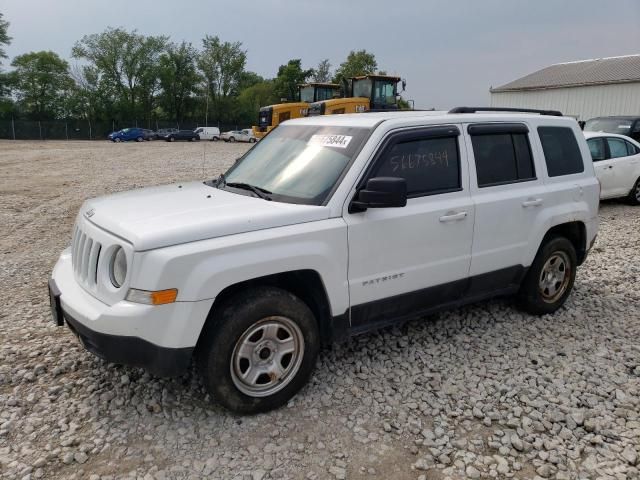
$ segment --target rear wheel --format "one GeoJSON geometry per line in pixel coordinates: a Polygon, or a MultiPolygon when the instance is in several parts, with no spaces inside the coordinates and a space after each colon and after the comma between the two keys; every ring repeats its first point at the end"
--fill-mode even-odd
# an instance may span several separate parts
{"type": "Polygon", "coordinates": [[[173,137],[169,137],[168,140],[168,141],[173,142],[175,141],[175,137],[171,136],[173,137]]]}
{"type": "Polygon", "coordinates": [[[632,205],[640,205],[640,179],[639,177],[636,181],[627,198],[629,203],[632,205]]]}
{"type": "Polygon", "coordinates": [[[219,141],[219,138],[215,136],[214,136],[211,140],[215,142],[219,141]]]}
{"type": "Polygon", "coordinates": [[[143,137],[137,137],[136,140],[138,142],[142,142],[144,140],[143,137]]]}
{"type": "Polygon", "coordinates": [[[254,138],[250,138],[249,141],[249,143],[255,143],[256,141],[256,139],[254,138]]]}
{"type": "Polygon", "coordinates": [[[575,249],[572,243],[564,237],[555,236],[549,238],[538,252],[520,288],[518,295],[518,300],[521,308],[530,313],[540,315],[554,312],[564,304],[572,289],[575,278],[577,263],[577,257],[575,249]]]}
{"type": "Polygon", "coordinates": [[[114,140],[115,143],[120,143],[121,141],[122,140],[118,137],[117,136],[114,140]]]}
{"type": "Polygon", "coordinates": [[[273,287],[260,287],[235,295],[223,304],[211,319],[198,346],[197,360],[207,391],[223,406],[237,413],[251,414],[267,411],[284,405],[307,381],[313,369],[319,349],[319,333],[316,321],[309,307],[297,297],[286,291],[273,287]]]}
{"type": "Polygon", "coordinates": [[[230,137],[229,140],[229,142],[233,142],[232,143],[236,141],[235,137],[230,137]]]}

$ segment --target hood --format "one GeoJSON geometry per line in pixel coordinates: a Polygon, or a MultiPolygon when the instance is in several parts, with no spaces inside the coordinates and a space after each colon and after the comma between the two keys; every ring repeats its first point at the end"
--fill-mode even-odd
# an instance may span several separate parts
{"type": "Polygon", "coordinates": [[[329,207],[281,203],[217,189],[197,182],[139,189],[97,198],[85,202],[80,213],[84,218],[98,226],[132,243],[135,250],[140,251],[229,235],[325,219],[329,217],[329,207]]]}

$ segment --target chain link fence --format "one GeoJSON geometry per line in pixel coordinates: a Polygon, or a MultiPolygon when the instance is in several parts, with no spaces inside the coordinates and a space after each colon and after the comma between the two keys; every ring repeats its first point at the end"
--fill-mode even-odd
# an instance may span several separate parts
{"type": "Polygon", "coordinates": [[[214,121],[204,122],[185,122],[180,124],[168,121],[131,121],[93,122],[86,120],[74,120],[36,121],[12,119],[8,120],[0,120],[0,139],[25,140],[106,140],[109,133],[126,128],[136,127],[149,129],[154,131],[165,128],[176,128],[186,130],[193,130],[202,126],[218,127],[221,131],[236,130],[251,127],[246,125],[230,124],[223,124],[214,121]]]}

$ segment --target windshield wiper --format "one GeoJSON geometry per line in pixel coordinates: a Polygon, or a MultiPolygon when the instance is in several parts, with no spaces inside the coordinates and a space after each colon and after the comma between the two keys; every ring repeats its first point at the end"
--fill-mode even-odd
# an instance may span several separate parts
{"type": "Polygon", "coordinates": [[[270,196],[272,192],[263,188],[252,185],[247,183],[237,182],[226,182],[223,177],[224,182],[224,186],[227,186],[247,190],[251,191],[260,198],[267,200],[271,200],[270,196]]]}

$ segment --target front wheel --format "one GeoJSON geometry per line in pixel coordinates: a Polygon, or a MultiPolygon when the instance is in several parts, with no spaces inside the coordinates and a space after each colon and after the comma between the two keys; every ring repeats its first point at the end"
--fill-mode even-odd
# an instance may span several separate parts
{"type": "Polygon", "coordinates": [[[214,136],[211,140],[211,141],[215,142],[219,141],[219,137],[214,136]]]}
{"type": "Polygon", "coordinates": [[[275,287],[259,287],[252,290],[239,293],[224,303],[209,321],[198,348],[197,360],[206,388],[213,398],[229,410],[244,414],[252,414],[275,409],[287,403],[307,381],[313,369],[319,349],[319,332],[315,317],[307,305],[297,297],[286,291],[275,287]]]}
{"type": "Polygon", "coordinates": [[[175,141],[175,138],[173,137],[169,137],[168,141],[173,142],[175,141]]]}
{"type": "Polygon", "coordinates": [[[256,141],[256,139],[254,138],[250,138],[249,141],[249,143],[255,143],[256,141]]]}
{"type": "Polygon", "coordinates": [[[143,137],[137,137],[136,140],[138,142],[142,142],[144,140],[143,137]]]}
{"type": "Polygon", "coordinates": [[[539,315],[553,313],[564,304],[572,289],[575,279],[577,263],[577,256],[573,244],[565,237],[555,236],[548,239],[539,250],[520,288],[518,295],[518,300],[521,308],[530,313],[539,315]]]}
{"type": "Polygon", "coordinates": [[[115,143],[120,143],[121,141],[121,139],[117,137],[113,140],[115,143]]]}
{"type": "Polygon", "coordinates": [[[233,142],[232,143],[236,141],[235,137],[230,137],[229,140],[229,142],[233,142]]]}
{"type": "Polygon", "coordinates": [[[628,196],[628,202],[632,205],[640,205],[640,178],[638,178],[635,183],[628,196]]]}

